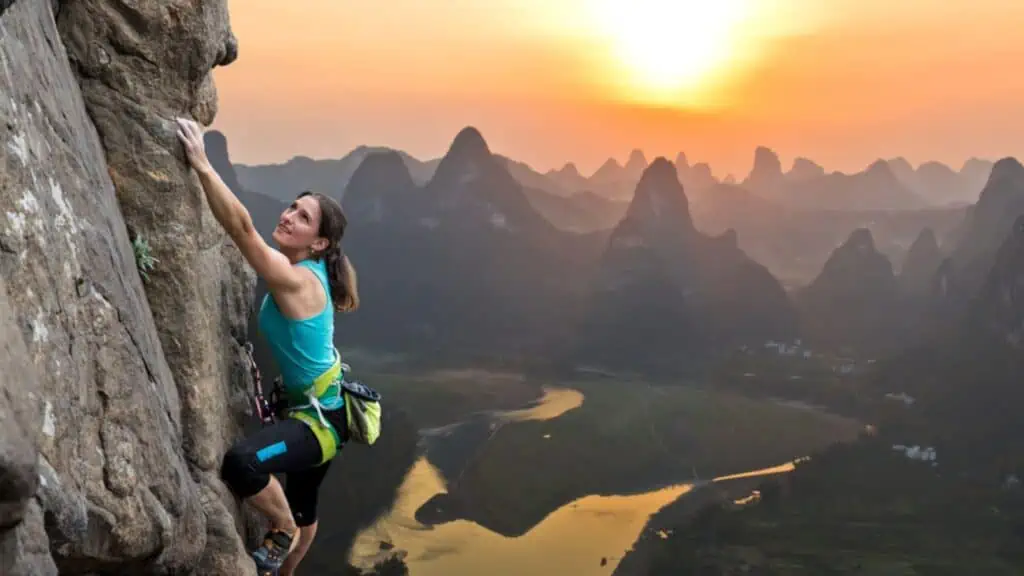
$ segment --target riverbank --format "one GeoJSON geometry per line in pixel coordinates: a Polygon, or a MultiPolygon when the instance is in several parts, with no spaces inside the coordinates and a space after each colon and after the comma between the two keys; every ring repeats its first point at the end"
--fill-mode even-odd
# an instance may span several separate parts
{"type": "Polygon", "coordinates": [[[678,529],[693,521],[698,515],[715,506],[727,506],[739,500],[748,498],[766,479],[762,476],[744,476],[717,482],[709,483],[682,496],[653,515],[645,526],[632,546],[618,562],[611,576],[648,576],[652,574],[652,566],[677,534],[678,529]]]}

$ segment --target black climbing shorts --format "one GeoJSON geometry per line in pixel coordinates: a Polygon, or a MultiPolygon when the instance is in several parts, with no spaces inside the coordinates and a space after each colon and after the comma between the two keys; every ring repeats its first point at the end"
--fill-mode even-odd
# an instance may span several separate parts
{"type": "Polygon", "coordinates": [[[257,493],[267,486],[270,480],[270,474],[285,474],[285,494],[297,525],[301,527],[313,524],[317,518],[316,511],[319,487],[326,475],[332,459],[320,465],[322,454],[320,443],[308,425],[296,419],[285,418],[252,434],[236,443],[224,456],[221,471],[221,478],[237,496],[244,499],[257,493]]]}

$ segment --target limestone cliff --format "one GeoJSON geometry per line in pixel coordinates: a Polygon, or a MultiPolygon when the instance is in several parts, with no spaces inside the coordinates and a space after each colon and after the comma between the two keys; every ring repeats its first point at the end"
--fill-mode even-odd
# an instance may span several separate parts
{"type": "Polygon", "coordinates": [[[738,248],[736,231],[727,229],[718,236],[705,235],[694,226],[688,197],[677,176],[676,168],[664,157],[654,159],[641,178],[625,216],[614,229],[601,256],[587,310],[578,332],[580,361],[614,369],[642,367],[652,372],[676,373],[704,365],[713,354],[745,344],[759,344],[769,339],[781,340],[795,337],[797,321],[795,311],[781,285],[768,271],[738,248]]]}
{"type": "Polygon", "coordinates": [[[0,353],[2,435],[0,439],[0,574],[93,573],[144,574],[188,573],[243,574],[252,569],[238,534],[241,525],[234,500],[215,476],[222,453],[239,432],[247,408],[239,342],[244,336],[254,277],[213,218],[175,138],[173,117],[190,116],[208,125],[217,110],[211,68],[232,62],[237,52],[224,0],[148,2],[137,0],[80,0],[76,2],[13,1],[0,10],[0,202],[6,215],[0,222],[0,268],[7,292],[0,295],[0,312],[14,317],[3,324],[0,353]],[[132,240],[146,240],[157,263],[143,278],[138,271],[132,240]]]}
{"type": "Polygon", "coordinates": [[[835,249],[814,281],[793,295],[801,315],[801,331],[806,340],[817,349],[871,355],[888,352],[904,344],[910,323],[908,306],[904,299],[889,259],[877,249],[871,232],[865,228],[858,228],[852,232],[844,243],[835,249]]]}

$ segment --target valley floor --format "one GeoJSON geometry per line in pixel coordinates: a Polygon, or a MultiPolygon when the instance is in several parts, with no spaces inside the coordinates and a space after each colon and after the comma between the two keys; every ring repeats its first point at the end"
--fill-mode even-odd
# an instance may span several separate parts
{"type": "Polygon", "coordinates": [[[836,447],[797,467],[793,473],[761,484],[759,497],[740,507],[728,504],[707,508],[692,518],[655,518],[646,530],[668,533],[667,538],[647,538],[637,546],[645,566],[633,566],[619,575],[674,574],[710,575],[759,574],[776,576],[845,574],[914,576],[967,574],[1008,575],[1024,572],[1024,550],[1021,546],[1024,498],[1019,489],[971,484],[955,474],[943,474],[941,465],[911,460],[880,439],[866,439],[853,445],[836,447]]]}
{"type": "Polygon", "coordinates": [[[636,494],[679,483],[778,465],[836,442],[854,439],[863,426],[854,420],[767,399],[753,399],[729,392],[700,389],[685,385],[657,386],[638,379],[590,376],[569,380],[547,381],[510,374],[468,370],[404,374],[398,371],[365,374],[365,380],[410,414],[422,432],[467,420],[486,411],[517,409],[537,399],[545,388],[577,391],[583,395],[582,405],[551,419],[484,425],[475,439],[454,437],[442,448],[432,448],[431,461],[439,464],[446,481],[446,491],[424,505],[416,517],[430,524],[463,518],[505,535],[522,535],[543,520],[547,515],[574,500],[589,495],[636,494]]]}

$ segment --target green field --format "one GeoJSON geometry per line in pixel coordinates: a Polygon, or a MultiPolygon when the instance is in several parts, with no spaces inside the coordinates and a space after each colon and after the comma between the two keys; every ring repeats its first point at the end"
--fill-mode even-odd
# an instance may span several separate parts
{"type": "Polygon", "coordinates": [[[694,469],[704,479],[781,464],[837,441],[853,439],[862,428],[856,421],[771,402],[681,386],[655,387],[640,381],[595,379],[561,382],[557,385],[578,390],[586,396],[582,406],[552,420],[517,423],[504,426],[482,447],[460,477],[449,486],[450,495],[442,499],[445,515],[465,517],[504,534],[521,534],[559,507],[588,494],[636,493],[667,484],[692,480],[694,469]]]}

